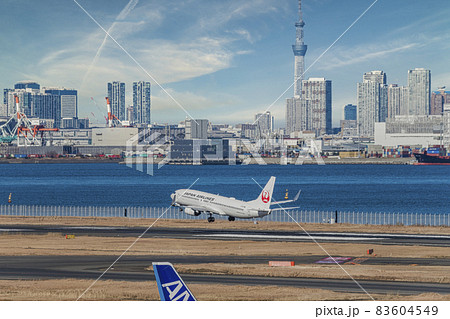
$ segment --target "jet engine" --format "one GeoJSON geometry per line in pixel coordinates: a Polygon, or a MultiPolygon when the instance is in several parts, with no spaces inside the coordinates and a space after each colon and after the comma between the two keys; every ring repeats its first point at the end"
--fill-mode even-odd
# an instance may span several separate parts
{"type": "Polygon", "coordinates": [[[198,216],[202,213],[201,212],[193,210],[192,208],[186,207],[184,210],[185,213],[193,216],[198,216]]]}

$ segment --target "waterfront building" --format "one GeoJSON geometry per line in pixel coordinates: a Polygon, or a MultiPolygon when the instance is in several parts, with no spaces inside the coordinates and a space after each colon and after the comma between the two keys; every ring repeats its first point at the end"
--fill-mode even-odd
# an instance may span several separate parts
{"type": "Polygon", "coordinates": [[[443,122],[442,127],[443,131],[443,135],[442,136],[443,140],[443,144],[447,149],[448,154],[450,150],[450,103],[445,103],[443,106],[443,116],[442,114],[443,122]]]}
{"type": "Polygon", "coordinates": [[[107,87],[108,96],[111,106],[111,112],[121,121],[126,121],[125,106],[125,83],[118,81],[108,82],[107,87]]]}
{"type": "Polygon", "coordinates": [[[307,113],[308,109],[308,102],[303,99],[294,97],[286,99],[286,134],[290,134],[294,132],[299,132],[307,129],[307,125],[308,115],[307,113]]]}
{"type": "Polygon", "coordinates": [[[380,99],[379,112],[378,121],[383,122],[385,121],[388,116],[388,85],[384,84],[380,84],[380,99]]]}
{"type": "Polygon", "coordinates": [[[133,119],[137,124],[151,124],[151,82],[140,81],[138,82],[133,82],[133,101],[134,119],[127,118],[130,123],[133,119]]]}
{"type": "Polygon", "coordinates": [[[229,140],[225,139],[186,139],[184,140],[174,140],[170,147],[169,157],[171,160],[198,161],[212,160],[215,161],[226,160],[231,158],[235,158],[234,152],[230,150],[229,140]]]}
{"type": "MultiPolygon", "coordinates": [[[[78,91],[73,89],[59,88],[53,88],[49,87],[47,88],[43,88],[44,93],[49,94],[55,96],[59,99],[59,109],[57,110],[51,111],[54,117],[56,127],[60,127],[61,123],[63,119],[72,121],[78,118],[77,92],[78,91]]],[[[46,105],[45,107],[49,108],[54,107],[54,105],[46,105]]]]}
{"type": "Polygon", "coordinates": [[[409,91],[408,87],[403,86],[399,86],[396,84],[392,84],[388,86],[388,111],[387,118],[393,118],[398,115],[407,115],[408,110],[409,96],[409,91]]]}
{"type": "Polygon", "coordinates": [[[0,116],[2,116],[7,117],[9,114],[9,107],[8,109],[9,101],[9,92],[12,91],[13,91],[13,89],[5,88],[3,92],[3,107],[1,111],[0,109],[0,116]]]}
{"type": "Polygon", "coordinates": [[[437,91],[433,91],[431,95],[430,108],[430,115],[441,115],[443,114],[443,110],[444,104],[449,104],[450,102],[450,91],[445,91],[445,87],[441,87],[437,91]]]}
{"type": "Polygon", "coordinates": [[[237,125],[238,129],[240,126],[240,136],[241,138],[252,139],[256,139],[257,137],[257,125],[255,124],[239,124],[237,125]]]}
{"type": "Polygon", "coordinates": [[[372,71],[364,74],[363,77],[363,82],[357,84],[357,103],[358,107],[357,118],[359,135],[365,137],[374,137],[374,126],[375,122],[384,122],[388,114],[388,88],[386,84],[386,74],[382,71],[372,71]]]}
{"type": "Polygon", "coordinates": [[[208,135],[208,127],[209,121],[206,119],[187,119],[185,122],[185,134],[186,134],[185,138],[188,139],[207,139],[208,135]]]}
{"type": "Polygon", "coordinates": [[[19,106],[23,113],[28,117],[34,116],[34,112],[32,104],[32,93],[30,89],[16,89],[8,91],[7,108],[7,112],[6,116],[12,116],[16,113],[16,109],[15,96],[19,97],[19,106]]]}
{"type": "MultiPolygon", "coordinates": [[[[317,137],[318,136],[326,134],[331,134],[332,130],[332,85],[331,80],[327,80],[324,78],[310,78],[303,82],[303,99],[308,102],[305,105],[307,109],[306,114],[306,130],[314,131],[317,137]]],[[[300,122],[304,122],[303,115],[305,114],[301,114],[302,118],[300,122]]]]}
{"type": "Polygon", "coordinates": [[[268,111],[267,111],[263,113],[256,113],[255,116],[255,121],[254,123],[256,124],[257,128],[256,127],[258,137],[260,138],[266,135],[271,133],[273,130],[273,125],[274,119],[270,112],[268,111]]]}
{"type": "Polygon", "coordinates": [[[54,120],[59,122],[63,119],[67,119],[72,120],[78,118],[77,92],[78,91],[73,89],[59,88],[44,88],[44,92],[55,96],[59,97],[60,109],[60,118],[54,120]]]}
{"type": "Polygon", "coordinates": [[[386,146],[409,145],[421,145],[425,147],[432,145],[440,144],[442,125],[442,116],[436,115],[415,115],[413,116],[397,116],[394,118],[388,118],[385,123],[379,122],[375,123],[375,144],[386,146]]]}
{"type": "Polygon", "coordinates": [[[92,146],[113,146],[124,147],[128,145],[129,141],[139,133],[139,129],[132,127],[110,127],[106,128],[92,128],[92,146]]]}
{"type": "MultiPolygon", "coordinates": [[[[62,119],[61,118],[61,96],[41,91],[39,92],[35,92],[32,96],[33,111],[33,115],[41,119],[49,119],[53,120],[53,127],[60,127],[62,119]]],[[[65,119],[69,121],[69,118],[65,119]]],[[[70,118],[71,121],[74,118],[70,118]]]]}
{"type": "Polygon", "coordinates": [[[430,106],[431,84],[431,71],[423,68],[416,68],[413,70],[408,70],[409,103],[408,108],[409,110],[408,115],[426,115],[430,114],[430,106]]]}
{"type": "Polygon", "coordinates": [[[15,84],[15,89],[4,89],[4,96],[5,106],[4,116],[11,116],[16,113],[15,96],[19,97],[19,104],[21,109],[27,117],[36,117],[45,120],[53,120],[54,126],[60,128],[63,120],[75,122],[78,118],[77,91],[73,89],[45,87],[41,88],[36,82],[27,81],[15,84]]]}
{"type": "Polygon", "coordinates": [[[340,131],[342,138],[354,138],[358,136],[357,123],[357,121],[355,120],[342,120],[340,121],[341,129],[340,131]]]}

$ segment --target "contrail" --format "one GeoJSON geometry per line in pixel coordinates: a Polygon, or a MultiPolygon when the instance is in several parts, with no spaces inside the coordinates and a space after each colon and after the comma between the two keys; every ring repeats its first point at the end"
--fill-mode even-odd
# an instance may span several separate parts
{"type": "Polygon", "coordinates": [[[93,59],[84,77],[80,86],[80,88],[82,88],[85,82],[88,77],[101,54],[103,48],[108,38],[108,34],[111,34],[111,32],[117,23],[117,21],[120,21],[125,19],[128,15],[135,7],[138,4],[139,0],[130,0],[128,3],[122,10],[116,18],[105,34],[104,38],[93,59]]]}

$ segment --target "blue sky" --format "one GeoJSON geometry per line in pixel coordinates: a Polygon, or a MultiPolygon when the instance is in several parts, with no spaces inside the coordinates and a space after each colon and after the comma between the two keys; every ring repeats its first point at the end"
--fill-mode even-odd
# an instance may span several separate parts
{"type": "MultiPolygon", "coordinates": [[[[208,118],[214,123],[239,123],[252,122],[255,113],[266,110],[271,104],[277,127],[284,127],[285,99],[293,96],[293,87],[276,100],[292,83],[294,66],[291,46],[295,39],[295,22],[297,18],[297,0],[291,0],[108,0],[77,0],[142,66],[151,75],[195,118],[208,118]]],[[[79,115],[103,122],[104,100],[107,81],[120,80],[126,82],[127,104],[132,104],[132,81],[149,80],[152,84],[152,122],[176,123],[187,117],[186,113],[160,89],[148,75],[128,56],[87,16],[73,0],[2,0],[0,14],[0,88],[10,88],[19,80],[34,80],[45,86],[63,86],[79,90],[79,115]]],[[[379,0],[331,49],[308,70],[304,77],[323,77],[332,80],[333,98],[333,123],[336,127],[342,115],[343,104],[356,103],[356,84],[368,70],[384,70],[387,74],[388,82],[406,85],[407,70],[417,67],[429,68],[432,73],[432,88],[450,84],[450,7],[446,0],[379,0]]],[[[351,24],[375,0],[303,0],[305,28],[305,42],[308,46],[306,67],[310,66],[351,24]]]]}

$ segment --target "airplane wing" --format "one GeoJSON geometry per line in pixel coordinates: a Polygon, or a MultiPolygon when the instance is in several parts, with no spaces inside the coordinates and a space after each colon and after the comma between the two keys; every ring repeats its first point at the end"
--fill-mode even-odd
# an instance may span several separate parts
{"type": "Polygon", "coordinates": [[[196,299],[175,269],[171,263],[167,262],[156,262],[152,263],[160,297],[162,301],[196,301],[196,299]]]}
{"type": "Polygon", "coordinates": [[[228,215],[223,212],[223,211],[218,208],[209,206],[210,205],[205,205],[203,208],[203,210],[209,212],[219,215],[228,215]]]}
{"type": "Polygon", "coordinates": [[[202,212],[208,212],[220,215],[226,215],[223,211],[217,208],[209,206],[209,205],[200,206],[186,205],[179,205],[180,207],[185,208],[189,208],[195,211],[202,212]]]}
{"type": "Polygon", "coordinates": [[[282,211],[286,210],[297,209],[301,207],[283,207],[279,208],[271,209],[272,213],[274,211],[282,211]]]}
{"type": "Polygon", "coordinates": [[[191,208],[192,210],[199,211],[203,212],[207,210],[205,208],[204,206],[200,206],[186,205],[180,205],[181,208],[191,208]]]}
{"type": "Polygon", "coordinates": [[[302,190],[299,190],[295,197],[293,198],[295,199],[289,200],[274,202],[272,202],[271,205],[277,204],[281,204],[293,202],[297,201],[300,195],[301,191],[302,190]]]}

